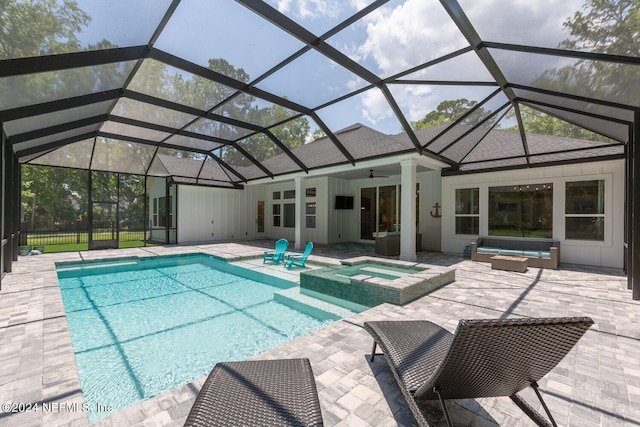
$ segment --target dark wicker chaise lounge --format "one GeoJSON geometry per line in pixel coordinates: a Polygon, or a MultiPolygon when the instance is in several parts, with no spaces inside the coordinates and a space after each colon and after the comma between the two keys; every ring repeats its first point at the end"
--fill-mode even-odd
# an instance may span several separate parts
{"type": "Polygon", "coordinates": [[[457,399],[508,396],[539,426],[556,425],[537,388],[537,382],[558,364],[574,346],[593,323],[589,317],[567,318],[499,319],[491,320],[461,320],[454,334],[429,321],[379,321],[365,322],[364,327],[375,338],[370,359],[373,363],[376,345],[380,346],[413,414],[420,425],[429,426],[422,401],[439,400],[448,424],[452,425],[444,400],[457,399]],[[516,393],[531,385],[549,418],[545,418],[516,393]]]}
{"type": "Polygon", "coordinates": [[[207,378],[197,397],[184,426],[322,426],[323,422],[313,374],[309,360],[305,359],[281,359],[218,363],[207,378]]]}

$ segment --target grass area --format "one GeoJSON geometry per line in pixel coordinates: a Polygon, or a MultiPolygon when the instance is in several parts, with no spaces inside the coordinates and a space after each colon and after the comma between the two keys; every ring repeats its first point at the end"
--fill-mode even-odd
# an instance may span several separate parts
{"type": "MultiPolygon", "coordinates": [[[[88,250],[88,243],[81,243],[77,244],[58,244],[44,245],[40,244],[36,246],[44,246],[45,253],[73,252],[76,251],[84,251],[88,250]]],[[[129,241],[119,241],[119,248],[128,248],[141,247],[145,246],[145,242],[140,240],[133,240],[129,241]]],[[[160,244],[153,242],[147,242],[146,247],[156,246],[160,244]]]]}
{"type": "Polygon", "coordinates": [[[88,243],[81,243],[79,244],[75,244],[53,245],[45,245],[45,253],[71,252],[76,251],[84,251],[88,250],[88,243]]]}
{"type": "MultiPolygon", "coordinates": [[[[60,246],[65,245],[88,244],[88,232],[82,232],[78,233],[74,232],[69,232],[67,233],[43,234],[39,235],[35,234],[28,235],[27,244],[33,246],[46,246],[53,245],[60,246]]],[[[144,233],[140,231],[120,231],[119,236],[119,242],[128,242],[143,241],[144,237],[144,233]]],[[[114,235],[110,232],[93,232],[93,240],[106,240],[111,239],[114,235]]],[[[149,237],[150,232],[147,232],[147,237],[149,237]]]]}

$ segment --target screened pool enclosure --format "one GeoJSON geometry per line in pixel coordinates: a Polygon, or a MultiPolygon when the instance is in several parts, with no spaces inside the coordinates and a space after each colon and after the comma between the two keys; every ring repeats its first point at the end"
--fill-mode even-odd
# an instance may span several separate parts
{"type": "MultiPolygon", "coordinates": [[[[640,57],[639,6],[637,1],[539,1],[528,5],[505,0],[487,3],[464,0],[325,1],[185,0],[25,1],[11,0],[0,5],[0,120],[3,132],[2,270],[8,273],[17,257],[20,222],[20,164],[25,164],[170,178],[171,182],[242,190],[250,182],[334,167],[354,168],[363,161],[403,153],[416,153],[446,164],[442,176],[626,158],[625,268],[635,299],[640,299],[640,192],[637,185],[640,168],[640,57]],[[386,136],[353,144],[345,130],[358,122],[386,136]],[[189,165],[169,173],[163,158],[191,158],[189,165]]],[[[465,226],[473,227],[473,219],[466,219],[465,226]]]]}

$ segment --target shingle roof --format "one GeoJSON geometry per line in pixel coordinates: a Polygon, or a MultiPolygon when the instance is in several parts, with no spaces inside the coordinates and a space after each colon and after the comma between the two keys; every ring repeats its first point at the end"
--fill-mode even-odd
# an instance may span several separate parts
{"type": "MultiPolygon", "coordinates": [[[[435,154],[430,149],[444,148],[443,154],[458,161],[464,158],[466,164],[461,167],[461,171],[478,171],[509,167],[529,167],[523,143],[518,131],[498,129],[487,130],[481,128],[474,130],[471,126],[457,125],[455,131],[429,145],[448,125],[438,125],[433,127],[419,130],[415,133],[421,145],[429,147],[425,155],[435,154]],[[469,135],[451,146],[451,135],[461,136],[470,131],[469,135]],[[486,133],[479,144],[475,137],[474,132],[486,133]]],[[[576,162],[600,156],[624,156],[624,147],[619,145],[554,136],[534,134],[527,134],[527,145],[531,163],[576,162]]],[[[336,136],[346,149],[353,153],[356,160],[361,160],[414,152],[415,148],[409,137],[404,133],[386,135],[359,123],[336,132],[336,136]]],[[[308,168],[312,169],[347,163],[346,159],[327,136],[290,150],[292,154],[303,161],[308,168]]],[[[200,171],[203,161],[163,155],[157,155],[170,174],[183,177],[198,176],[220,181],[224,179],[224,169],[219,165],[211,161],[204,162],[206,167],[200,171]]],[[[278,175],[297,171],[287,154],[282,153],[262,162],[264,166],[278,175]]],[[[246,177],[265,174],[254,166],[236,168],[240,174],[246,177]]]]}

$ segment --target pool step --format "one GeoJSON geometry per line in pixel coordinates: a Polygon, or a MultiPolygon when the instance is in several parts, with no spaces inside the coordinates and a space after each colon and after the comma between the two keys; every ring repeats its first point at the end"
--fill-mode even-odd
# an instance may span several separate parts
{"type": "Polygon", "coordinates": [[[355,312],[350,310],[300,293],[300,287],[291,288],[279,291],[274,294],[274,300],[304,312],[315,317],[335,317],[336,320],[350,317],[356,314],[355,312]]]}

